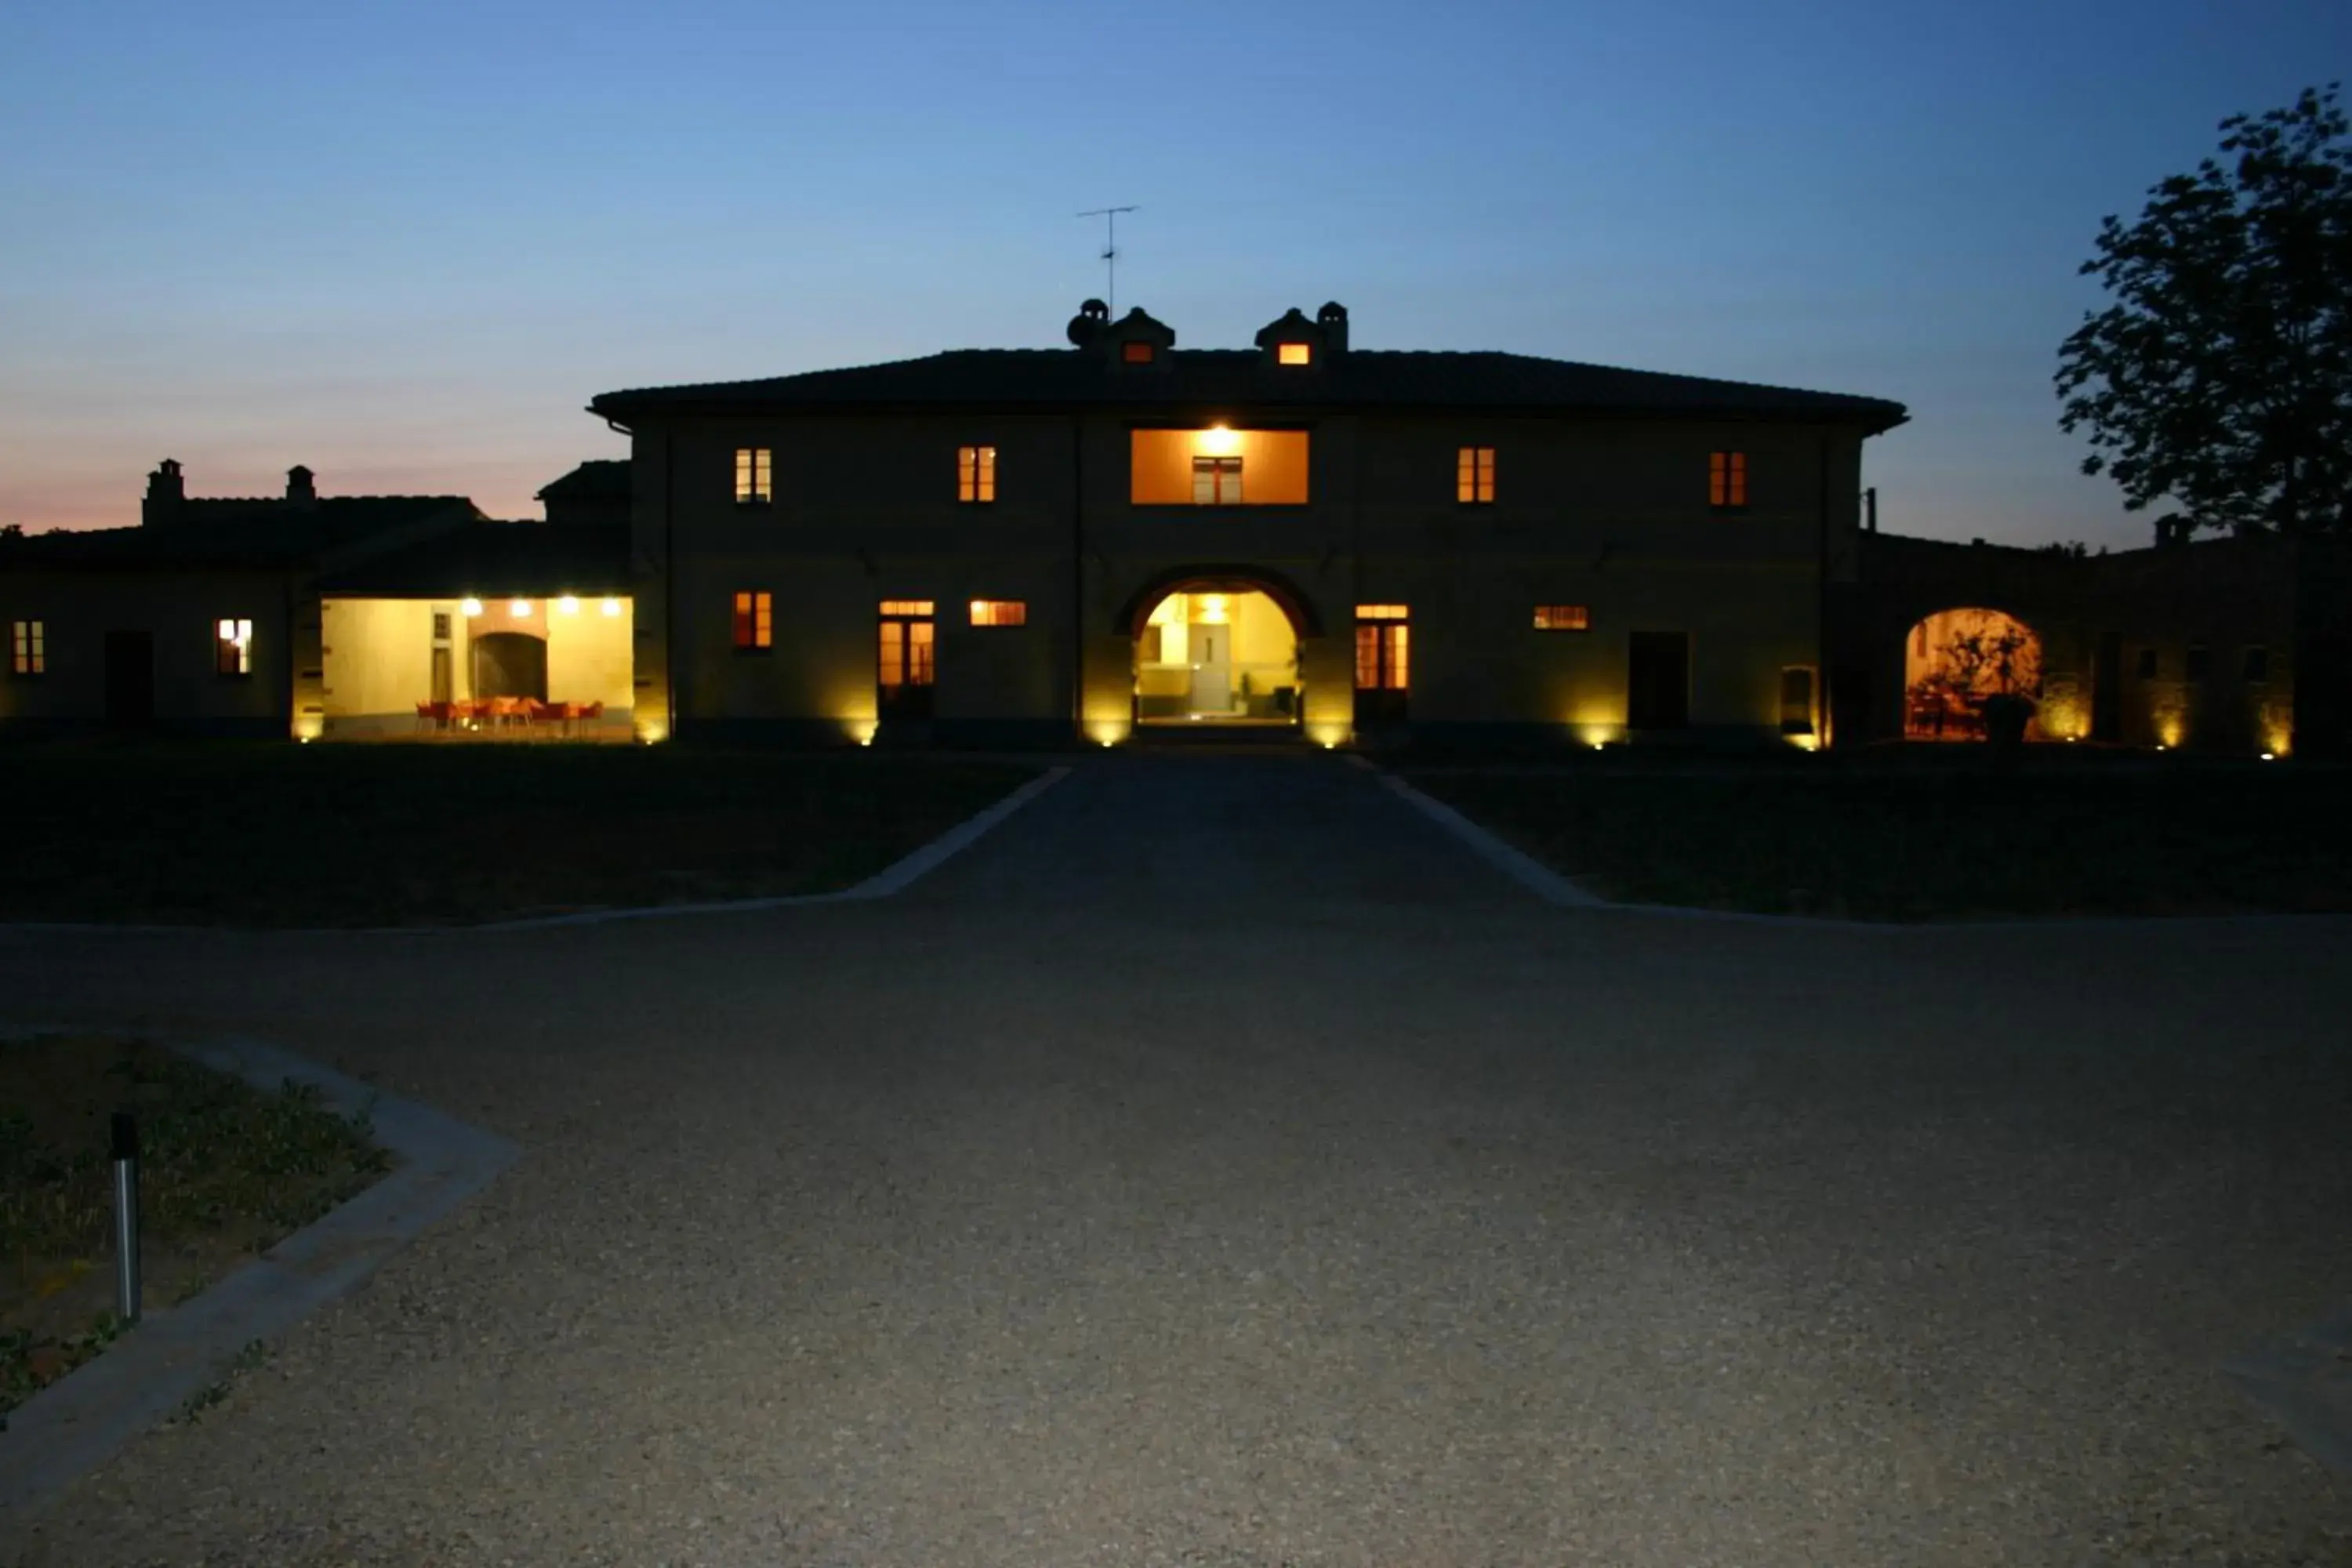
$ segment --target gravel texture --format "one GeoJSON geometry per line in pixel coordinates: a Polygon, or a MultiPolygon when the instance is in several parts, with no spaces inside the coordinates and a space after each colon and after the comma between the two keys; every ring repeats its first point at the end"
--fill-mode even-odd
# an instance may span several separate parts
{"type": "Polygon", "coordinates": [[[1337,759],[1108,755],[895,900],[565,930],[365,937],[0,933],[0,995],[21,1020],[235,1031],[283,1045],[521,1142],[525,1158],[488,1192],[298,1331],[196,1425],[161,1429],[65,1497],[17,1546],[24,1568],[161,1564],[1293,1564],[2340,1563],[2352,1560],[2352,1488],[2281,1438],[2216,1370],[2251,1344],[2352,1303],[2352,1055],[2345,1047],[2352,920],[1878,932],[1784,928],[1548,908],[1337,759]]]}

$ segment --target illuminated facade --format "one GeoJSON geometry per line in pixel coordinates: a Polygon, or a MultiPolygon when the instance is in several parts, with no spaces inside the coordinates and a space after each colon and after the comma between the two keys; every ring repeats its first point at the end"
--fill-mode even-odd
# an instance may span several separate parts
{"type": "Polygon", "coordinates": [[[1067,349],[976,351],[762,381],[606,393],[590,408],[631,436],[638,727],[648,734],[947,744],[1116,743],[1155,723],[1287,729],[1328,745],[1441,733],[1541,745],[1705,737],[1819,742],[1824,588],[1854,575],[1862,443],[1906,417],[1885,401],[1612,369],[1514,354],[1393,353],[1352,348],[1346,310],[1288,311],[1244,351],[1178,351],[1174,331],[1139,309],[1118,321],[1092,300],[1069,325],[1067,349]],[[748,647],[735,635],[737,603],[749,594],[769,605],[768,641],[748,647]]]}

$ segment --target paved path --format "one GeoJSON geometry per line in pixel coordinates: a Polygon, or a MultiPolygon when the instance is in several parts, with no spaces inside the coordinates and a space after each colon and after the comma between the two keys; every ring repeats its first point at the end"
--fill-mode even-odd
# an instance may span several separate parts
{"type": "Polygon", "coordinates": [[[2352,1494],[2251,1411],[2215,1369],[2248,1345],[2352,1303],[2352,1066],[2344,1045],[2352,921],[2219,922],[2037,931],[1847,932],[1562,910],[1542,905],[1337,759],[1115,756],[1090,764],[907,896],[882,903],[492,935],[0,937],[0,992],[16,1016],[255,1034],[517,1138],[530,1152],[491,1191],[300,1331],[199,1426],[156,1434],[60,1502],[23,1559],[31,1568],[152,1563],[1057,1564],[2330,1563],[2352,1558],[2352,1494]]]}

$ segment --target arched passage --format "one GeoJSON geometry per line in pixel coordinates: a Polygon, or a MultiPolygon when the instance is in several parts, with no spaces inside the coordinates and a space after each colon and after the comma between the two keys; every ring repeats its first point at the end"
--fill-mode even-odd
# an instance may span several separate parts
{"type": "Polygon", "coordinates": [[[1304,709],[1299,642],[1318,630],[1310,604],[1278,575],[1249,568],[1203,567],[1162,574],[1129,598],[1121,617],[1133,640],[1135,721],[1139,724],[1295,727],[1302,721],[1304,709]]]}
{"type": "Polygon", "coordinates": [[[2020,697],[2037,703],[2042,696],[2042,647],[2041,638],[2025,622],[2003,611],[1983,606],[1961,606],[1932,612],[1912,625],[1905,642],[1904,736],[1909,740],[1979,740],[1986,735],[1984,703],[1994,697],[2020,697]]]}

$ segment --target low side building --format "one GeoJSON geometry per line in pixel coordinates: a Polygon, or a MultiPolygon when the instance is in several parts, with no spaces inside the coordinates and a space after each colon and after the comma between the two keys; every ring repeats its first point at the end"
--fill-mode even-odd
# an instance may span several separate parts
{"type": "MultiPolygon", "coordinates": [[[[1932,541],[1865,531],[1860,542],[1858,578],[1832,594],[1834,726],[1841,743],[1973,737],[1973,722],[1951,700],[1954,663],[2011,642],[2010,684],[2037,705],[2030,738],[2243,754],[2344,756],[2352,739],[2352,554],[2345,541],[2254,534],[2189,542],[2172,537],[2151,548],[2102,554],[1932,541]]],[[[1975,680],[1979,696],[2001,682],[1981,661],[1975,680]]]]}
{"type": "Polygon", "coordinates": [[[453,496],[320,497],[308,468],[290,469],[283,498],[187,498],[181,465],[167,458],[151,477],[140,527],[49,533],[0,541],[0,626],[8,634],[7,663],[0,668],[0,732],[54,734],[106,726],[222,735],[317,734],[325,712],[317,575],[375,552],[464,525],[481,515],[467,498],[453,496]]]}

